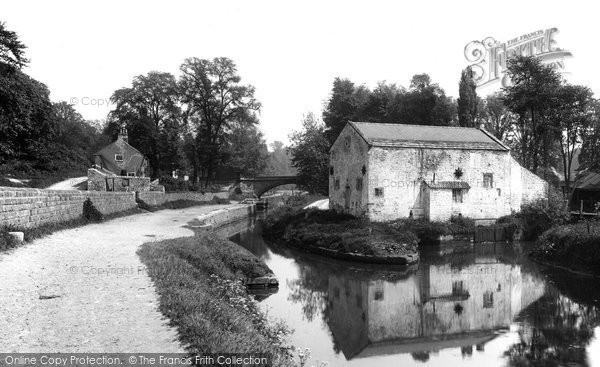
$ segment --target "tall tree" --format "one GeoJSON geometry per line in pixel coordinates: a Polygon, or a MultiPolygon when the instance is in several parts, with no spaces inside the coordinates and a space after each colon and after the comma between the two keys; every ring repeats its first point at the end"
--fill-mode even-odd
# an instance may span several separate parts
{"type": "Polygon", "coordinates": [[[451,98],[447,97],[444,90],[437,84],[432,82],[429,74],[417,74],[412,77],[410,87],[407,93],[401,95],[399,103],[400,104],[399,123],[423,125],[431,125],[446,126],[454,124],[456,119],[456,104],[451,98]]]}
{"type": "MultiPolygon", "coordinates": [[[[358,113],[361,108],[358,103],[357,97],[358,93],[354,83],[347,79],[335,78],[333,84],[331,95],[323,112],[323,118],[326,128],[326,135],[330,143],[333,143],[348,121],[355,119],[358,113]]],[[[370,91],[365,94],[371,94],[370,91]]]]}
{"type": "Polygon", "coordinates": [[[172,169],[179,168],[179,156],[173,150],[180,141],[178,131],[181,120],[181,113],[178,103],[179,99],[176,80],[170,73],[158,72],[151,72],[146,75],[139,75],[134,78],[131,87],[119,89],[112,94],[111,101],[117,106],[109,113],[109,133],[116,137],[121,126],[125,125],[129,129],[130,143],[148,157],[153,176],[158,177],[161,172],[168,172],[172,169]],[[166,140],[171,143],[165,144],[166,140]]]}
{"type": "Polygon", "coordinates": [[[287,149],[281,141],[275,141],[269,145],[270,149],[269,155],[267,159],[267,166],[265,170],[265,174],[275,176],[283,176],[296,175],[296,169],[292,166],[291,157],[287,149]]]}
{"type": "Polygon", "coordinates": [[[241,84],[235,63],[227,58],[216,58],[211,60],[188,58],[181,67],[182,76],[179,81],[179,85],[182,96],[182,100],[186,107],[186,113],[196,132],[197,163],[208,172],[206,185],[223,154],[223,148],[226,143],[226,133],[235,123],[241,126],[256,124],[258,120],[255,115],[260,109],[260,104],[254,97],[254,87],[241,84]]]}
{"type": "Polygon", "coordinates": [[[4,72],[16,69],[21,69],[28,63],[28,59],[25,56],[25,51],[26,47],[19,39],[16,33],[7,29],[4,22],[0,22],[0,72],[4,72]]]}
{"type": "Polygon", "coordinates": [[[512,130],[515,119],[515,115],[511,112],[508,109],[504,104],[503,99],[503,95],[500,91],[487,96],[483,104],[481,113],[484,124],[484,128],[491,132],[495,137],[502,141],[507,141],[512,130]]]}
{"type": "Polygon", "coordinates": [[[591,124],[593,116],[593,94],[591,90],[584,86],[565,84],[556,91],[556,96],[549,117],[553,123],[556,138],[559,144],[566,190],[568,196],[571,192],[571,168],[576,149],[580,146],[581,140],[591,124]]]}
{"type": "Polygon", "coordinates": [[[268,151],[262,132],[258,129],[256,125],[240,124],[235,123],[232,127],[227,140],[227,145],[225,155],[225,167],[229,168],[239,176],[254,177],[262,173],[266,167],[267,163],[268,151]]]}
{"type": "Polygon", "coordinates": [[[311,112],[303,118],[302,126],[302,130],[293,132],[290,137],[291,142],[290,151],[292,158],[292,163],[298,170],[299,186],[304,188],[310,192],[328,195],[328,185],[329,143],[325,135],[325,125],[319,122],[311,112]]]}
{"type": "Polygon", "coordinates": [[[550,65],[544,65],[538,58],[532,57],[518,56],[507,60],[507,72],[513,84],[503,89],[505,93],[504,102],[509,110],[518,116],[515,132],[515,136],[519,144],[519,155],[524,166],[536,173],[541,166],[546,173],[551,163],[552,149],[555,145],[552,140],[553,136],[551,123],[548,119],[554,100],[555,91],[560,88],[562,81],[560,74],[550,65]]]}
{"type": "Polygon", "coordinates": [[[459,86],[459,97],[457,101],[458,117],[459,125],[465,127],[474,127],[477,125],[478,105],[478,97],[476,91],[476,84],[473,77],[473,72],[470,66],[462,71],[459,86]]]}
{"type": "Polygon", "coordinates": [[[580,170],[600,171],[600,100],[592,100],[591,109],[591,120],[587,128],[582,132],[582,138],[581,153],[579,157],[580,166],[580,170]]]}

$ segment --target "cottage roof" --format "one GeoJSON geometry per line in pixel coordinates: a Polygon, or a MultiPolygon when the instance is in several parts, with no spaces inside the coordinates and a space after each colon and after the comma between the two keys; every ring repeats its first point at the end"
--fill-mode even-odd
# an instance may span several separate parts
{"type": "Polygon", "coordinates": [[[399,124],[361,122],[351,122],[350,123],[371,146],[393,147],[467,149],[507,151],[510,149],[484,129],[460,127],[399,124]]]}
{"type": "Polygon", "coordinates": [[[462,181],[429,181],[431,182],[426,182],[426,183],[430,188],[435,189],[470,189],[470,185],[466,182],[462,181]]]}
{"type": "Polygon", "coordinates": [[[119,175],[122,170],[130,172],[137,172],[142,166],[145,160],[144,155],[120,137],[118,139],[103,148],[94,154],[102,160],[103,168],[119,175]],[[117,165],[114,160],[115,154],[122,154],[124,160],[121,165],[117,165]]]}
{"type": "Polygon", "coordinates": [[[578,177],[573,185],[575,188],[583,190],[600,190],[600,174],[596,172],[588,171],[583,173],[578,177]]]}

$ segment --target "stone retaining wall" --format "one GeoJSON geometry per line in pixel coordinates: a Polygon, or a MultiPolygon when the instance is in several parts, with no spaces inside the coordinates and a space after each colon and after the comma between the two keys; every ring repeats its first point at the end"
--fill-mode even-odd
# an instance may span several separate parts
{"type": "Polygon", "coordinates": [[[196,218],[203,224],[209,225],[215,228],[232,222],[239,219],[248,217],[256,213],[256,209],[255,205],[251,204],[242,204],[232,207],[224,208],[211,211],[196,218]]]}
{"type": "Polygon", "coordinates": [[[147,191],[145,192],[138,192],[137,195],[138,200],[141,200],[148,205],[153,206],[159,206],[167,202],[182,200],[204,202],[211,201],[215,196],[221,199],[228,199],[228,192],[208,193],[203,194],[199,192],[181,192],[165,193],[159,192],[147,191]]]}
{"type": "Polygon", "coordinates": [[[97,209],[105,215],[129,210],[137,208],[134,192],[107,192],[64,190],[53,190],[22,188],[0,187],[0,226],[14,226],[26,228],[36,227],[44,224],[62,222],[80,218],[83,213],[83,204],[88,197],[97,209]]]}

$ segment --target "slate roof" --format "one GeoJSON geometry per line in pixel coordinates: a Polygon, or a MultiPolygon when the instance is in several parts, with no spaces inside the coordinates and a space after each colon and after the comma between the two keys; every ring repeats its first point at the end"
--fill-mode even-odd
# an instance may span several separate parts
{"type": "Polygon", "coordinates": [[[490,133],[483,129],[473,128],[419,125],[399,124],[392,124],[361,122],[349,122],[367,142],[370,146],[391,147],[427,148],[467,149],[507,151],[510,149],[503,144],[490,133]]]}
{"type": "Polygon", "coordinates": [[[120,137],[118,139],[103,148],[94,154],[95,158],[102,160],[102,167],[106,170],[118,175],[124,170],[128,172],[134,172],[138,173],[144,163],[145,159],[142,153],[130,145],[120,137]],[[124,161],[118,165],[114,160],[115,154],[122,154],[124,161]]]}
{"type": "Polygon", "coordinates": [[[426,183],[430,188],[435,189],[470,189],[470,185],[466,182],[462,181],[434,181],[436,182],[430,181],[432,182],[426,182],[426,183]]]}

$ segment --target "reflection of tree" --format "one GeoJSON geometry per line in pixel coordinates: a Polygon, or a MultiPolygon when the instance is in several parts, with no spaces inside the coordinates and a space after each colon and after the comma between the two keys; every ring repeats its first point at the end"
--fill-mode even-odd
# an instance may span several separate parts
{"type": "Polygon", "coordinates": [[[593,329],[600,324],[600,313],[598,308],[577,303],[553,290],[533,304],[523,312],[523,322],[519,331],[521,342],[513,345],[505,353],[509,358],[510,366],[552,366],[575,362],[585,364],[586,360],[585,348],[593,337],[593,329]]]}
{"type": "Polygon", "coordinates": [[[294,303],[301,303],[304,316],[308,321],[312,321],[316,314],[326,315],[328,281],[328,278],[311,266],[301,266],[299,267],[300,272],[300,276],[296,279],[287,282],[287,287],[291,290],[288,299],[294,303]]]}

